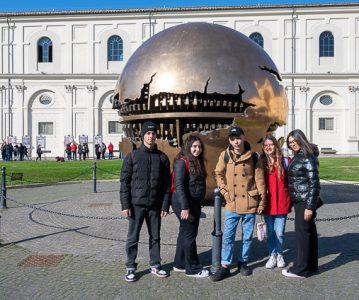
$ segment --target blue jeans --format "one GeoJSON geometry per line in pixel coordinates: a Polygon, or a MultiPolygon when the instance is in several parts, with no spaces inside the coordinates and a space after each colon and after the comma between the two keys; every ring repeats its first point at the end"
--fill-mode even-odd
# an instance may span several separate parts
{"type": "Polygon", "coordinates": [[[250,246],[251,246],[256,214],[252,213],[244,214],[239,214],[232,212],[226,210],[225,215],[224,226],[224,230],[221,255],[221,263],[224,265],[228,265],[232,263],[233,257],[234,244],[235,240],[237,225],[242,217],[242,243],[240,248],[240,252],[238,260],[242,262],[248,262],[250,253],[250,246]]]}
{"type": "Polygon", "coordinates": [[[269,254],[269,255],[280,254],[284,253],[283,252],[283,248],[285,231],[286,220],[287,216],[288,215],[285,214],[281,215],[266,215],[264,216],[266,224],[267,224],[267,235],[268,233],[267,242],[269,254]]]}

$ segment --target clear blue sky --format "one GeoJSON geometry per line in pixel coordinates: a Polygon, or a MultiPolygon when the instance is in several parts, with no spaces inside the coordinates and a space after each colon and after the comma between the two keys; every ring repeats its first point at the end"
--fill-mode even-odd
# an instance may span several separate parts
{"type": "Polygon", "coordinates": [[[358,2],[354,0],[352,1],[336,0],[338,1],[322,0],[176,0],[172,1],[166,0],[149,0],[145,1],[127,0],[0,0],[0,12],[32,11],[65,10],[77,10],[100,9],[114,9],[137,8],[148,8],[171,7],[198,6],[211,6],[244,5],[269,4],[293,4],[316,3],[331,3],[358,2]]]}

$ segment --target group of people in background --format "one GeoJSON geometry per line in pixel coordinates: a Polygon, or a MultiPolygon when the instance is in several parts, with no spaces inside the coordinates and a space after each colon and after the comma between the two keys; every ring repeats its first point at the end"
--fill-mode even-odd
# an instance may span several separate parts
{"type": "Polygon", "coordinates": [[[114,147],[111,141],[107,147],[106,146],[106,145],[103,141],[102,144],[95,144],[95,151],[96,159],[98,160],[102,159],[104,160],[106,156],[106,150],[108,150],[108,157],[109,159],[113,159],[113,155],[114,147]]]}
{"type": "MultiPolygon", "coordinates": [[[[28,148],[24,145],[22,143],[13,145],[12,143],[8,143],[4,141],[0,147],[1,153],[1,157],[3,161],[13,161],[17,160],[21,161],[30,159],[28,153],[28,148]]],[[[66,159],[69,160],[84,160],[89,159],[89,148],[88,143],[78,144],[76,142],[66,143],[64,150],[66,159]]],[[[106,149],[108,152],[108,159],[114,159],[114,147],[111,141],[107,147],[105,143],[99,144],[95,144],[94,148],[96,159],[106,159],[106,149]]],[[[36,161],[41,160],[44,150],[40,144],[38,144],[35,151],[36,153],[36,161]]],[[[121,151],[120,153],[120,159],[121,157],[121,151]]]]}
{"type": "Polygon", "coordinates": [[[3,161],[7,161],[18,160],[23,161],[24,159],[28,160],[29,159],[28,154],[28,148],[24,145],[22,143],[13,145],[14,144],[10,143],[3,142],[1,145],[1,156],[3,161]]]}
{"type": "Polygon", "coordinates": [[[87,143],[79,144],[77,144],[74,142],[70,143],[67,143],[65,146],[65,150],[66,156],[68,160],[77,160],[77,158],[80,160],[85,160],[89,158],[89,147],[87,143]]]}
{"type": "Polygon", "coordinates": [[[272,134],[263,138],[262,150],[259,155],[253,151],[245,136],[243,129],[239,127],[230,127],[228,134],[229,147],[220,154],[214,173],[215,180],[225,202],[225,215],[221,259],[221,267],[213,274],[200,263],[197,252],[196,239],[200,222],[201,206],[205,196],[206,186],[206,175],[213,170],[206,170],[204,158],[205,146],[199,135],[192,134],[187,137],[173,163],[173,172],[170,174],[170,163],[166,154],[157,149],[156,142],[157,125],[152,122],[144,122],[141,133],[143,141],[141,147],[130,152],[124,159],[121,174],[120,200],[123,214],[129,221],[126,249],[127,260],[125,280],[129,282],[136,281],[137,257],[139,237],[143,222],[146,221],[149,234],[150,273],[162,278],[169,276],[168,272],[161,267],[160,244],[161,217],[167,216],[171,204],[179,222],[176,251],[174,255],[173,271],[183,273],[190,277],[201,278],[209,277],[213,281],[220,281],[231,275],[230,267],[235,263],[241,276],[250,276],[252,271],[249,265],[254,227],[257,214],[264,215],[268,230],[267,246],[269,259],[264,266],[269,269],[287,267],[284,255],[284,243],[286,219],[293,206],[295,211],[295,226],[296,256],[292,267],[281,270],[284,277],[305,278],[318,271],[318,257],[317,234],[315,220],[320,188],[317,157],[319,153],[317,147],[309,142],[302,131],[296,130],[289,133],[286,142],[295,155],[291,159],[283,157],[279,143],[272,134]],[[233,258],[236,233],[239,222],[241,222],[242,234],[240,252],[237,259],[233,258]]]}

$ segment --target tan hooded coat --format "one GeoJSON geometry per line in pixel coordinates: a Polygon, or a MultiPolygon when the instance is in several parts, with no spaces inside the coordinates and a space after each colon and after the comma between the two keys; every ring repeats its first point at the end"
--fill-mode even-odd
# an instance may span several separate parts
{"type": "Polygon", "coordinates": [[[265,181],[263,167],[263,162],[259,156],[254,169],[253,165],[252,152],[249,150],[237,158],[233,151],[227,149],[221,153],[214,172],[215,179],[222,195],[223,195],[226,201],[225,209],[239,214],[250,213],[256,213],[258,209],[264,210],[266,204],[265,181]],[[225,166],[224,157],[226,150],[229,155],[227,166],[225,166]]]}

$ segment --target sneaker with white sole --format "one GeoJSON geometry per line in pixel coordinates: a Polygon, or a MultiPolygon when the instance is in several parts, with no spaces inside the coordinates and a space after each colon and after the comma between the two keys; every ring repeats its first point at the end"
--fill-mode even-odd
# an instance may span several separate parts
{"type": "Polygon", "coordinates": [[[284,270],[282,270],[282,275],[287,276],[285,277],[298,278],[302,278],[302,279],[306,278],[306,277],[295,274],[290,272],[290,270],[286,269],[284,270]]]}
{"type": "Polygon", "coordinates": [[[151,267],[150,270],[151,273],[161,278],[165,278],[169,276],[169,274],[164,270],[160,267],[151,267]]]}
{"type": "Polygon", "coordinates": [[[231,275],[230,270],[227,266],[227,268],[223,267],[220,267],[218,270],[209,277],[211,280],[215,282],[220,281],[230,276],[231,275]]]}
{"type": "Polygon", "coordinates": [[[277,256],[277,267],[282,268],[284,268],[286,265],[283,255],[279,254],[277,256]]]}
{"type": "Polygon", "coordinates": [[[210,276],[210,272],[208,270],[204,269],[202,270],[198,273],[194,274],[186,274],[186,276],[196,278],[206,278],[210,276]]]}
{"type": "Polygon", "coordinates": [[[185,269],[178,268],[174,266],[173,267],[173,271],[183,273],[185,273],[185,269]]]}
{"type": "Polygon", "coordinates": [[[129,282],[133,282],[137,280],[135,273],[135,270],[127,270],[126,276],[125,277],[125,281],[129,282]]]}
{"type": "Polygon", "coordinates": [[[277,265],[277,258],[275,254],[272,254],[267,262],[265,266],[268,269],[272,269],[276,267],[277,265]]]}

